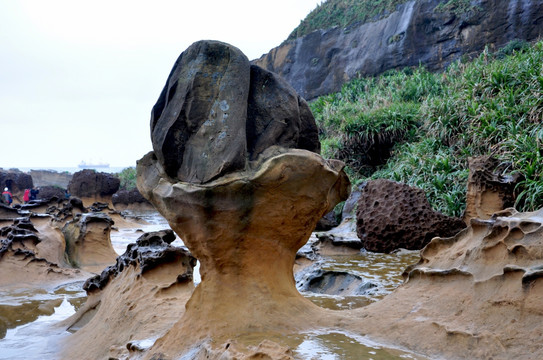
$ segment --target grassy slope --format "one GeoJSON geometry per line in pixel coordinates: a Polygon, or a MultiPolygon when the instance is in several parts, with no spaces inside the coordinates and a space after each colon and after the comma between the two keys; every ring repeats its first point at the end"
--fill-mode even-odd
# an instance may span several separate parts
{"type": "MultiPolygon", "coordinates": [[[[301,21],[298,27],[292,31],[287,40],[291,40],[306,35],[315,30],[320,29],[327,29],[336,26],[346,27],[357,22],[363,23],[377,20],[389,13],[394,11],[397,5],[408,2],[410,0],[328,0],[323,2],[312,11],[308,15],[305,19],[301,21]]],[[[462,13],[471,9],[470,0],[442,0],[435,11],[450,11],[456,13],[462,13]]]]}
{"type": "Polygon", "coordinates": [[[355,182],[370,178],[386,178],[414,185],[424,189],[433,208],[449,215],[460,215],[464,211],[468,156],[494,153],[502,162],[510,164],[509,170],[522,174],[524,179],[517,188],[518,193],[517,208],[521,210],[534,210],[543,206],[543,41],[530,46],[524,43],[513,42],[496,54],[484,52],[471,63],[454,63],[445,73],[433,74],[421,68],[387,72],[379,77],[356,79],[345,85],[340,92],[318,98],[310,104],[319,126],[324,156],[344,159],[349,166],[350,175],[355,182]],[[393,139],[392,156],[384,165],[368,165],[364,150],[383,139],[393,139]]]}

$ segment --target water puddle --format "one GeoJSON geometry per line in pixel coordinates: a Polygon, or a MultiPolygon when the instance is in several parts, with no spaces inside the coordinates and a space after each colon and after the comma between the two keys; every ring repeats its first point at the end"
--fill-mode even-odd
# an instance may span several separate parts
{"type": "Polygon", "coordinates": [[[325,257],[320,268],[325,271],[344,271],[354,275],[360,276],[364,281],[372,284],[372,287],[367,290],[364,294],[353,296],[346,296],[319,294],[308,292],[302,292],[303,295],[308,298],[316,304],[322,307],[334,310],[344,310],[357,308],[365,306],[382,298],[391,292],[403,282],[402,272],[410,265],[418,262],[420,258],[419,251],[407,251],[403,250],[398,252],[390,254],[384,254],[368,252],[363,251],[359,254],[353,255],[346,255],[325,257]]]}
{"type": "Polygon", "coordinates": [[[422,360],[427,358],[418,356],[400,349],[395,349],[383,346],[365,337],[347,332],[333,330],[328,332],[314,332],[303,334],[296,340],[301,340],[298,346],[293,347],[295,356],[305,360],[349,360],[353,359],[362,360],[384,360],[407,359],[413,359],[422,360]]]}
{"type": "Polygon", "coordinates": [[[51,290],[41,289],[6,291],[0,291],[0,359],[36,359],[53,358],[58,349],[55,344],[70,333],[61,329],[55,328],[54,325],[72,315],[86,300],[86,293],[82,289],[83,282],[74,282],[51,290]]]}

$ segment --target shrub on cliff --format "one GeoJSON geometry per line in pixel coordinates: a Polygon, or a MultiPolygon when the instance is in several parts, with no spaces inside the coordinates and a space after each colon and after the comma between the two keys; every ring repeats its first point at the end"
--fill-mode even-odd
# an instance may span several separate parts
{"type": "MultiPolygon", "coordinates": [[[[423,188],[434,209],[449,215],[461,215],[465,206],[465,193],[468,170],[467,157],[493,154],[503,162],[510,164],[509,170],[520,174],[523,179],[517,187],[518,196],[516,206],[520,211],[529,211],[543,207],[543,74],[543,42],[539,42],[530,47],[515,47],[508,56],[504,50],[493,55],[486,51],[470,63],[455,62],[443,74],[431,74],[422,69],[394,71],[375,78],[357,79],[345,85],[341,92],[319,98],[310,105],[319,124],[324,156],[339,157],[351,153],[345,160],[350,168],[350,173],[355,179],[386,178],[423,188]],[[400,127],[406,135],[396,139],[386,164],[374,166],[360,165],[357,159],[360,155],[347,140],[353,130],[365,126],[375,135],[387,133],[375,125],[384,122],[380,117],[371,122],[372,115],[384,109],[403,109],[404,117],[400,127]]],[[[386,123],[391,130],[399,122],[390,116],[386,123]]]]}
{"type": "Polygon", "coordinates": [[[124,169],[120,172],[115,175],[120,179],[120,190],[128,190],[128,191],[136,189],[136,168],[134,167],[129,167],[124,169]]]}

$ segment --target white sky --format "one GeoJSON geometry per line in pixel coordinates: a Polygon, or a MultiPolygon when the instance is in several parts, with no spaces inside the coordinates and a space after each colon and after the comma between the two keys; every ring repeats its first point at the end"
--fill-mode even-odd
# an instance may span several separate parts
{"type": "Polygon", "coordinates": [[[280,44],[308,13],[316,7],[320,0],[180,0],[176,1],[156,0],[141,1],[90,0],[0,0],[0,168],[27,167],[39,168],[76,166],[82,161],[107,162],[114,166],[134,166],[136,161],[152,149],[149,130],[150,111],[157,98],[178,55],[194,42],[203,39],[221,40],[238,47],[251,59],[257,58],[280,44]]]}

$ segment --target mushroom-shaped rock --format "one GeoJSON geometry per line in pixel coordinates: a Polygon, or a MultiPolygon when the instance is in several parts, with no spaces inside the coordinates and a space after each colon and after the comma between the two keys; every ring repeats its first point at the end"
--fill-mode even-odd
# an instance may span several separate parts
{"type": "Polygon", "coordinates": [[[192,45],[179,58],[153,111],[151,122],[153,150],[137,163],[137,188],[166,219],[200,263],[201,282],[188,302],[184,317],[149,350],[156,354],[177,347],[180,351],[204,338],[257,331],[282,331],[306,328],[318,317],[319,308],[300,295],[295,286],[293,267],[297,251],[306,243],[318,220],[338,203],[348,197],[350,186],[341,161],[324,160],[318,153],[320,149],[315,122],[307,105],[288,84],[274,74],[256,67],[251,68],[243,53],[229,45],[212,41],[202,41],[192,45]]]}

